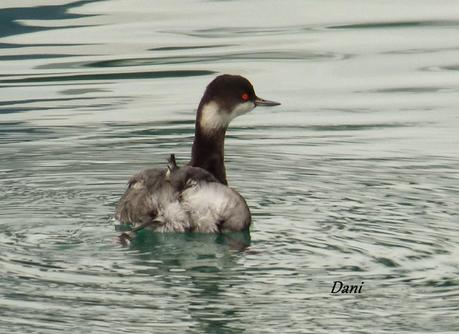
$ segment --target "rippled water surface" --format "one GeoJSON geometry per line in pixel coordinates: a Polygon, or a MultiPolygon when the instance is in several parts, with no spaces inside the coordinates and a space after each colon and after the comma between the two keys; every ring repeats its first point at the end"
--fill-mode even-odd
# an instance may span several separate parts
{"type": "Polygon", "coordinates": [[[81,1],[48,0],[28,1],[1,0],[0,9],[0,323],[1,333],[162,333],[349,333],[452,332],[459,330],[459,112],[459,1],[149,1],[145,0],[81,1]],[[163,166],[169,153],[175,152],[181,164],[189,159],[196,107],[207,83],[219,73],[238,73],[250,78],[260,96],[282,102],[282,107],[259,109],[234,121],[225,142],[229,183],[246,197],[255,221],[249,235],[230,236],[142,233],[128,249],[111,242],[119,232],[112,220],[114,209],[130,175],[142,168],[163,166]],[[362,294],[336,295],[329,293],[336,279],[352,285],[364,282],[362,294]]]}

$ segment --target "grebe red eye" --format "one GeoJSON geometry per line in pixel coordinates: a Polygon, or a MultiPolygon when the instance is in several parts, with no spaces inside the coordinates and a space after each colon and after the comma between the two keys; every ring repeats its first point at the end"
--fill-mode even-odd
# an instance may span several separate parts
{"type": "Polygon", "coordinates": [[[247,93],[243,93],[241,97],[243,101],[247,101],[249,99],[249,95],[247,93]]]}

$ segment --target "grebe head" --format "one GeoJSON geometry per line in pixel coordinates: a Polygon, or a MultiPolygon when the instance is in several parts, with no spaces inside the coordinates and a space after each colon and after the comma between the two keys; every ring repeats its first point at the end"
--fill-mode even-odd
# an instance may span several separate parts
{"type": "Polygon", "coordinates": [[[201,129],[205,131],[211,131],[215,130],[226,129],[231,121],[236,117],[244,114],[252,110],[257,106],[273,106],[280,105],[280,103],[263,99],[256,96],[253,86],[246,78],[238,75],[231,75],[225,74],[217,77],[208,85],[199,105],[198,112],[198,122],[201,129]]]}

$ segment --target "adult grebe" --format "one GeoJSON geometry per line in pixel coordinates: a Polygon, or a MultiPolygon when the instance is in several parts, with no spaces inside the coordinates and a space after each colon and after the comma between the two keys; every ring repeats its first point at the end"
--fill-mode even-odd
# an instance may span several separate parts
{"type": "Polygon", "coordinates": [[[251,218],[249,209],[243,197],[228,185],[224,163],[224,142],[226,131],[231,120],[252,110],[257,106],[275,106],[281,104],[257,97],[250,82],[242,76],[225,74],[217,77],[208,85],[198,107],[195,126],[195,135],[192,150],[191,160],[186,166],[178,167],[175,162],[175,158],[172,154],[167,168],[142,170],[129,180],[128,187],[117,206],[115,218],[124,224],[133,224],[134,228],[131,232],[121,234],[121,240],[131,239],[136,231],[146,227],[161,232],[182,232],[189,231],[213,233],[245,230],[250,226],[251,218]]]}

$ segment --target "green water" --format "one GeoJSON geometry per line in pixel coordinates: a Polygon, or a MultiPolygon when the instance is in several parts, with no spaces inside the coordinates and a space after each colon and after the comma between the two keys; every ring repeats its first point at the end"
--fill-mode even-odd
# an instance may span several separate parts
{"type": "Polygon", "coordinates": [[[348,333],[455,332],[459,330],[459,93],[459,1],[318,1],[149,1],[145,0],[77,1],[1,1],[0,8],[0,329],[2,333],[348,333]],[[114,245],[112,239],[119,233],[112,218],[117,203],[131,174],[142,168],[164,166],[169,153],[175,153],[181,164],[189,160],[196,107],[207,83],[220,73],[242,74],[251,80],[259,96],[281,102],[281,107],[258,109],[234,121],[226,139],[227,174],[230,184],[246,198],[255,221],[249,235],[141,234],[129,249],[114,245]],[[329,293],[336,279],[349,284],[364,284],[361,294],[337,295],[329,293]]]}

